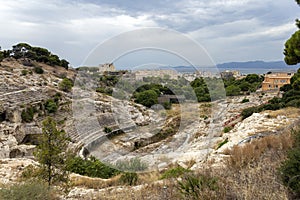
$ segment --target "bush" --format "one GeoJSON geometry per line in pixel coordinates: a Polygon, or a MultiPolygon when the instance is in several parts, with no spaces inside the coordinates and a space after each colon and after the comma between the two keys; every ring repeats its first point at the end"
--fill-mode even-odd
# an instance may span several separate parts
{"type": "Polygon", "coordinates": [[[28,122],[26,123],[32,122],[34,116],[35,110],[31,107],[29,107],[22,111],[21,116],[23,122],[28,122]]]}
{"type": "Polygon", "coordinates": [[[35,67],[34,70],[35,73],[39,74],[43,74],[44,72],[44,70],[40,67],[35,67]]]}
{"type": "Polygon", "coordinates": [[[74,86],[73,81],[67,78],[64,78],[59,84],[59,89],[65,92],[70,92],[73,86],[74,86]]]}
{"type": "Polygon", "coordinates": [[[105,179],[110,178],[120,173],[120,171],[106,165],[94,157],[90,157],[90,158],[85,160],[79,157],[73,157],[69,159],[67,166],[67,170],[68,170],[74,173],[78,173],[78,174],[92,177],[105,178],[105,179]]]}
{"type": "Polygon", "coordinates": [[[109,95],[111,96],[113,92],[113,89],[109,87],[98,87],[97,89],[96,87],[96,92],[97,92],[109,95]]]}
{"type": "Polygon", "coordinates": [[[174,168],[169,169],[163,173],[160,179],[164,179],[175,178],[179,177],[185,174],[186,173],[191,172],[191,170],[183,168],[184,167],[179,166],[174,168]]]}
{"type": "Polygon", "coordinates": [[[232,131],[232,127],[230,126],[226,126],[225,128],[224,126],[223,132],[226,133],[228,133],[231,129],[232,131]]]}
{"type": "Polygon", "coordinates": [[[240,95],[241,90],[238,86],[232,85],[231,85],[227,87],[226,90],[226,95],[229,96],[233,96],[240,95]]]}
{"type": "Polygon", "coordinates": [[[50,113],[54,113],[56,112],[58,108],[57,103],[53,100],[52,99],[48,99],[44,105],[47,112],[50,113]]]}
{"type": "Polygon", "coordinates": [[[141,92],[137,94],[136,102],[143,105],[147,107],[151,107],[153,105],[158,103],[158,95],[156,91],[152,90],[148,90],[141,92]]]}
{"type": "Polygon", "coordinates": [[[137,173],[133,172],[127,172],[123,174],[122,174],[119,180],[122,184],[131,185],[129,186],[136,185],[138,180],[138,176],[137,173]]]}
{"type": "Polygon", "coordinates": [[[296,197],[300,197],[300,132],[299,130],[297,131],[292,131],[293,135],[294,144],[292,149],[288,151],[288,155],[286,160],[284,161],[279,169],[281,173],[281,177],[283,184],[289,188],[294,194],[296,197]]]}
{"type": "Polygon", "coordinates": [[[259,108],[257,107],[249,107],[251,108],[247,108],[243,110],[241,114],[243,119],[244,119],[250,116],[254,113],[257,112],[259,112],[259,108]]]}
{"type": "Polygon", "coordinates": [[[116,164],[116,168],[122,171],[142,171],[147,169],[148,167],[148,165],[147,164],[142,162],[139,158],[132,158],[132,159],[121,161],[117,161],[116,164]]]}
{"type": "Polygon", "coordinates": [[[249,101],[249,99],[244,98],[241,102],[242,103],[250,102],[249,101]]]}
{"type": "Polygon", "coordinates": [[[184,175],[181,181],[178,181],[178,189],[182,196],[186,199],[191,199],[195,200],[202,199],[222,199],[222,192],[218,184],[218,180],[217,178],[207,174],[198,174],[191,173],[184,175]]]}
{"type": "Polygon", "coordinates": [[[104,131],[105,133],[109,133],[112,132],[112,128],[108,127],[104,127],[104,131]]]}
{"type": "Polygon", "coordinates": [[[228,138],[226,138],[226,139],[218,144],[217,149],[218,149],[228,142],[228,138]]]}
{"type": "Polygon", "coordinates": [[[26,76],[28,73],[28,71],[26,70],[22,70],[21,73],[22,76],[26,76]]]}
{"type": "Polygon", "coordinates": [[[11,200],[21,200],[19,199],[26,200],[41,200],[39,199],[47,200],[51,200],[58,199],[52,190],[49,190],[48,186],[44,183],[42,182],[38,182],[34,181],[36,182],[28,182],[15,184],[7,188],[1,189],[0,190],[0,199],[11,200]]]}
{"type": "Polygon", "coordinates": [[[166,110],[170,110],[172,108],[172,104],[169,102],[165,102],[164,101],[163,106],[166,110]]]}

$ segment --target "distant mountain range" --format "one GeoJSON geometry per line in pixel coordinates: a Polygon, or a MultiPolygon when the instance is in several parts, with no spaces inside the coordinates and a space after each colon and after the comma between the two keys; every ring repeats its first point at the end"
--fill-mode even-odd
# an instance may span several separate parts
{"type": "MultiPolygon", "coordinates": [[[[249,61],[247,62],[231,62],[219,64],[216,65],[219,71],[232,70],[239,70],[241,73],[246,74],[254,73],[258,74],[262,74],[266,73],[270,71],[296,71],[300,66],[299,64],[291,66],[286,64],[282,61],[274,61],[270,62],[260,61],[249,61]]],[[[171,67],[172,68],[177,71],[183,73],[191,73],[197,70],[204,71],[216,71],[216,67],[196,67],[196,69],[192,66],[174,66],[176,67],[171,67]]],[[[170,68],[170,67],[166,67],[166,68],[170,68]]]]}

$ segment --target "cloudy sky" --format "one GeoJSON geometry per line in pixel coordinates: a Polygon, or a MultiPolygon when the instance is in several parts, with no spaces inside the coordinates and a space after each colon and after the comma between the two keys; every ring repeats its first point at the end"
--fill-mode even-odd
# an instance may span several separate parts
{"type": "MultiPolygon", "coordinates": [[[[12,1],[0,0],[0,45],[4,50],[19,42],[27,42],[34,46],[42,46],[70,61],[71,65],[75,67],[81,65],[89,54],[96,46],[113,37],[122,33],[148,27],[158,27],[177,31],[196,41],[204,47],[215,63],[256,60],[275,61],[283,59],[283,49],[285,40],[296,30],[293,20],[300,17],[300,9],[293,0],[171,0],[114,0],[78,0],[74,1],[68,0],[16,0],[12,1]]],[[[171,65],[176,65],[171,59],[164,62],[171,65]]],[[[138,56],[140,60],[144,56],[138,56]]],[[[124,65],[130,65],[127,61],[124,65]]]]}

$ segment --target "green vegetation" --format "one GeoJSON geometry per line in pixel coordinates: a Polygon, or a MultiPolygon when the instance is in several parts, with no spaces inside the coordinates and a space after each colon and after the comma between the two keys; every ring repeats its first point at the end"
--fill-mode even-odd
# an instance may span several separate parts
{"type": "Polygon", "coordinates": [[[58,199],[55,194],[53,190],[49,190],[48,186],[43,182],[32,181],[32,182],[17,183],[12,185],[7,188],[4,188],[0,189],[0,199],[3,200],[42,200],[40,199],[47,200],[51,200],[58,199]]]}
{"type": "Polygon", "coordinates": [[[105,178],[105,179],[110,178],[120,173],[120,171],[104,164],[94,157],[90,157],[89,159],[83,159],[79,157],[73,157],[68,160],[67,168],[70,172],[77,173],[81,175],[92,177],[105,178]]]}
{"type": "Polygon", "coordinates": [[[72,88],[74,85],[73,81],[67,78],[63,78],[63,79],[59,84],[59,89],[65,92],[70,92],[72,88]]]}
{"type": "Polygon", "coordinates": [[[161,179],[177,178],[189,172],[191,172],[191,170],[183,168],[184,167],[179,166],[174,168],[169,169],[162,174],[160,178],[161,179]]]}
{"type": "Polygon", "coordinates": [[[158,95],[156,91],[152,90],[147,90],[136,94],[137,97],[135,102],[143,105],[147,107],[152,107],[150,106],[154,105],[158,103],[158,95]]]}
{"type": "Polygon", "coordinates": [[[26,76],[28,74],[28,70],[22,70],[21,73],[22,76],[26,76]]]}
{"type": "Polygon", "coordinates": [[[276,110],[287,107],[295,107],[300,108],[300,69],[298,69],[298,70],[291,79],[291,83],[283,86],[279,89],[283,92],[282,98],[274,97],[273,99],[269,100],[267,104],[262,105],[245,109],[241,112],[243,119],[244,119],[250,116],[254,113],[258,113],[263,111],[266,110],[276,110]]]}
{"type": "Polygon", "coordinates": [[[300,145],[300,130],[296,130],[298,131],[292,131],[293,139],[293,147],[288,152],[287,159],[284,161],[279,169],[282,181],[286,187],[287,186],[290,189],[295,196],[299,198],[300,196],[300,145]]]}
{"type": "Polygon", "coordinates": [[[23,58],[27,58],[35,61],[42,62],[48,64],[52,66],[61,66],[65,68],[66,69],[68,69],[69,62],[67,60],[63,59],[62,60],[56,55],[47,50],[47,49],[39,47],[33,47],[30,45],[26,43],[19,43],[19,44],[12,46],[12,50],[8,50],[0,51],[0,61],[5,58],[9,57],[13,57],[16,59],[23,58]]]}
{"type": "Polygon", "coordinates": [[[34,67],[34,72],[38,74],[43,74],[44,72],[44,70],[40,67],[34,67]]]}
{"type": "Polygon", "coordinates": [[[35,150],[34,154],[36,158],[39,163],[39,177],[43,180],[47,182],[49,186],[54,185],[52,184],[60,183],[64,184],[68,183],[69,174],[66,169],[67,163],[67,148],[69,139],[64,131],[61,131],[56,128],[56,123],[52,118],[48,117],[43,122],[43,133],[39,140],[39,144],[35,150]]]}
{"type": "Polygon", "coordinates": [[[263,76],[260,76],[256,74],[248,74],[245,78],[241,79],[238,79],[238,80],[234,78],[228,79],[224,79],[224,83],[226,91],[226,95],[228,96],[232,96],[241,94],[242,91],[244,93],[255,92],[260,86],[261,88],[261,84],[264,78],[263,76]]]}
{"type": "MultiPolygon", "coordinates": [[[[286,40],[285,47],[284,52],[283,52],[285,56],[284,61],[289,65],[295,65],[299,63],[300,63],[300,30],[297,30],[287,41],[286,40]]],[[[296,21],[296,26],[300,29],[300,22],[297,18],[296,21]]],[[[300,5],[300,1],[298,0],[296,0],[297,4],[300,5]]]]}
{"type": "Polygon", "coordinates": [[[122,174],[119,180],[121,184],[129,185],[132,186],[137,184],[138,178],[138,174],[134,172],[126,172],[122,174]]]}
{"type": "Polygon", "coordinates": [[[21,114],[22,121],[28,123],[32,122],[33,120],[34,115],[35,111],[36,110],[32,107],[27,107],[29,108],[24,109],[21,114]]]}
{"type": "Polygon", "coordinates": [[[236,96],[241,94],[241,92],[240,94],[241,90],[239,86],[233,85],[228,85],[230,86],[226,87],[226,95],[229,96],[236,96]]]}
{"type": "Polygon", "coordinates": [[[49,113],[55,113],[57,111],[58,107],[58,103],[56,102],[52,99],[48,99],[44,105],[45,106],[45,110],[49,113]]]}
{"type": "Polygon", "coordinates": [[[132,158],[128,160],[117,161],[116,164],[116,168],[122,171],[130,171],[128,172],[135,171],[143,171],[147,169],[148,167],[148,165],[140,160],[139,158],[132,158]]]}
{"type": "Polygon", "coordinates": [[[245,98],[240,102],[243,103],[249,102],[249,99],[245,98]]]}
{"type": "Polygon", "coordinates": [[[226,138],[226,139],[218,144],[217,149],[221,148],[222,146],[228,142],[228,138],[226,138]]]}
{"type": "Polygon", "coordinates": [[[225,128],[224,126],[223,132],[226,133],[228,133],[231,129],[232,131],[232,127],[230,126],[226,126],[225,128]]]}
{"type": "Polygon", "coordinates": [[[104,131],[105,133],[109,133],[112,132],[112,128],[108,127],[104,127],[104,131]]]}
{"type": "Polygon", "coordinates": [[[221,190],[218,183],[218,179],[217,178],[210,175],[203,174],[199,174],[190,173],[186,174],[182,177],[182,180],[178,181],[178,189],[181,194],[182,194],[183,198],[188,199],[198,200],[199,199],[219,199],[221,190]]]}

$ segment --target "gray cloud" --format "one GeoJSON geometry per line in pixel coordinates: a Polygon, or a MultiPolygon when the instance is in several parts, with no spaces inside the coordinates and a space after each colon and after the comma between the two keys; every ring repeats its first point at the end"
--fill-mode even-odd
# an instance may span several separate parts
{"type": "Polygon", "coordinates": [[[118,0],[114,1],[106,0],[91,0],[87,1],[79,0],[75,1],[25,0],[6,1],[0,0],[0,22],[1,26],[0,45],[4,48],[8,48],[12,45],[22,41],[37,45],[46,47],[52,51],[69,60],[74,66],[78,66],[95,46],[111,37],[124,32],[145,27],[160,27],[169,28],[184,33],[204,46],[216,62],[238,61],[263,59],[264,60],[279,60],[283,58],[282,53],[284,42],[296,29],[293,23],[300,9],[293,1],[279,0],[275,1],[271,0],[205,0],[165,0],[157,1],[135,0],[128,1],[118,0]]]}

